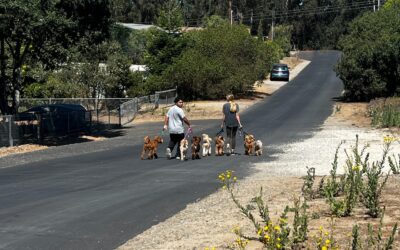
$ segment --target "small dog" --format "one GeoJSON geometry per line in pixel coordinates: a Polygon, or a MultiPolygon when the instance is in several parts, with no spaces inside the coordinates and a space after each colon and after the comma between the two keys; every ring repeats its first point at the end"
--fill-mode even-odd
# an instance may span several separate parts
{"type": "Polygon", "coordinates": [[[220,156],[224,155],[224,139],[222,135],[220,135],[215,138],[215,154],[216,156],[220,156]]]}
{"type": "Polygon", "coordinates": [[[201,137],[197,136],[193,136],[192,140],[190,141],[192,142],[191,147],[192,156],[192,160],[199,159],[200,159],[200,150],[201,146],[200,145],[201,141],[201,137]]]}
{"type": "Polygon", "coordinates": [[[188,144],[188,140],[185,138],[180,141],[180,145],[179,150],[180,148],[180,154],[181,158],[180,156],[181,161],[184,161],[186,159],[186,155],[188,150],[189,145],[188,144]]]}
{"type": "Polygon", "coordinates": [[[226,145],[226,151],[229,156],[232,152],[231,146],[228,142],[226,145]]]}
{"type": "Polygon", "coordinates": [[[254,146],[255,142],[255,139],[253,135],[249,134],[248,134],[246,135],[245,136],[244,145],[245,151],[245,155],[251,155],[253,152],[255,145],[254,146]]]}
{"type": "Polygon", "coordinates": [[[161,136],[155,136],[153,140],[151,140],[149,136],[145,136],[144,139],[144,143],[142,152],[141,157],[142,160],[144,160],[144,157],[147,153],[147,159],[157,159],[158,157],[157,152],[158,144],[162,144],[163,142],[163,140],[161,136]]]}
{"type": "Polygon", "coordinates": [[[263,152],[263,148],[262,150],[263,145],[261,141],[262,140],[256,140],[255,143],[255,155],[257,156],[261,156],[263,152]]]}
{"type": "Polygon", "coordinates": [[[212,145],[212,139],[206,134],[202,134],[203,146],[202,144],[203,151],[202,156],[204,157],[208,155],[209,156],[211,155],[212,145]]]}

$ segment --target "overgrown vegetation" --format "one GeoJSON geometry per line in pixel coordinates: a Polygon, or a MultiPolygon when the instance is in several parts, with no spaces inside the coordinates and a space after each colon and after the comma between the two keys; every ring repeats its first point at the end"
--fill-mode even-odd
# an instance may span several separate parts
{"type": "Polygon", "coordinates": [[[400,3],[390,5],[390,0],[385,7],[379,11],[372,13],[368,13],[355,19],[350,26],[349,34],[343,37],[340,42],[340,49],[344,52],[341,60],[336,69],[339,76],[343,81],[345,91],[344,96],[347,100],[366,101],[379,97],[390,97],[400,94],[400,20],[399,16],[400,10],[400,3]]]}
{"type": "Polygon", "coordinates": [[[372,125],[378,127],[400,127],[400,98],[381,98],[379,99],[375,99],[370,102],[368,108],[369,114],[372,118],[372,125]]]}
{"type": "Polygon", "coordinates": [[[384,187],[388,179],[389,173],[383,173],[388,170],[387,159],[392,170],[393,160],[388,156],[391,146],[397,139],[392,137],[385,137],[383,152],[381,160],[370,163],[369,156],[367,152],[368,144],[360,148],[357,135],[355,144],[350,151],[344,150],[346,156],[345,165],[345,172],[342,176],[337,174],[338,160],[338,154],[343,142],[337,148],[332,165],[332,169],[329,177],[324,177],[329,181],[320,183],[318,189],[313,188],[315,180],[315,168],[308,168],[307,175],[304,179],[304,184],[302,189],[303,197],[294,197],[294,203],[293,207],[286,206],[276,222],[273,221],[268,205],[264,200],[263,189],[260,189],[260,194],[252,199],[249,204],[243,206],[235,196],[235,186],[237,179],[232,171],[221,173],[218,177],[224,189],[228,191],[231,198],[244,216],[249,219],[254,227],[254,232],[244,232],[240,227],[233,230],[237,237],[236,241],[229,245],[229,249],[245,249],[249,241],[257,241],[262,243],[265,249],[299,249],[303,248],[314,249],[393,249],[397,232],[397,222],[392,225],[390,234],[384,237],[383,232],[383,219],[385,211],[380,199],[384,187]],[[305,201],[324,197],[330,206],[331,215],[336,217],[351,216],[354,209],[363,203],[367,214],[373,218],[380,218],[379,226],[375,229],[370,222],[361,232],[362,226],[355,224],[350,235],[339,235],[334,233],[335,219],[331,217],[330,229],[326,229],[321,226],[317,232],[310,233],[308,227],[309,221],[318,217],[309,215],[309,204],[305,201]],[[344,242],[343,238],[348,238],[344,242]]]}

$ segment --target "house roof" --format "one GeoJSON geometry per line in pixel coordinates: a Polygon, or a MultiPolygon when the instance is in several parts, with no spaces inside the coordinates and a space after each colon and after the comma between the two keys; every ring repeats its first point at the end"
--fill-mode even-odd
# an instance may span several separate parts
{"type": "Polygon", "coordinates": [[[129,23],[121,23],[117,22],[117,24],[121,25],[127,28],[135,30],[145,30],[149,29],[153,27],[157,27],[158,28],[157,26],[149,24],[145,24],[129,23]]]}

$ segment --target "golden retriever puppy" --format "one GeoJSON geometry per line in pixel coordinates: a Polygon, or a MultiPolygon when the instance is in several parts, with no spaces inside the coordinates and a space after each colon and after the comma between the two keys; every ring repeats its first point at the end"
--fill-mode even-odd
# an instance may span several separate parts
{"type": "Polygon", "coordinates": [[[180,157],[181,161],[184,161],[186,158],[187,153],[189,145],[188,140],[185,138],[180,141],[180,157]]]}
{"type": "Polygon", "coordinates": [[[261,156],[263,152],[263,148],[262,150],[263,145],[261,141],[262,140],[256,140],[255,143],[255,155],[257,156],[261,156]]]}
{"type": "Polygon", "coordinates": [[[141,159],[144,160],[144,156],[147,154],[149,159],[150,155],[151,146],[150,143],[151,141],[149,136],[145,136],[144,138],[144,142],[143,149],[141,155],[141,159]]]}
{"type": "Polygon", "coordinates": [[[220,135],[215,138],[215,154],[216,156],[220,156],[224,155],[224,139],[222,135],[220,135]]]}
{"type": "Polygon", "coordinates": [[[192,142],[191,147],[192,156],[192,160],[199,159],[200,159],[201,139],[201,137],[197,136],[193,136],[192,140],[190,141],[192,142]]]}
{"type": "Polygon", "coordinates": [[[253,135],[249,134],[248,134],[246,135],[245,136],[244,145],[245,151],[245,155],[249,155],[253,154],[254,149],[255,139],[253,135]]]}
{"type": "Polygon", "coordinates": [[[157,152],[158,144],[164,143],[162,137],[156,135],[152,141],[149,136],[145,136],[144,138],[144,142],[143,149],[141,155],[141,159],[144,160],[146,153],[147,155],[147,159],[151,159],[158,158],[157,152]]]}
{"type": "Polygon", "coordinates": [[[158,157],[157,153],[158,145],[158,144],[162,144],[163,142],[163,138],[160,136],[155,136],[153,140],[150,142],[151,148],[151,159],[155,158],[156,160],[158,157]]]}
{"type": "Polygon", "coordinates": [[[206,134],[202,134],[203,145],[202,146],[203,150],[202,151],[202,156],[204,157],[208,155],[209,156],[211,155],[212,145],[212,139],[206,134]]]}

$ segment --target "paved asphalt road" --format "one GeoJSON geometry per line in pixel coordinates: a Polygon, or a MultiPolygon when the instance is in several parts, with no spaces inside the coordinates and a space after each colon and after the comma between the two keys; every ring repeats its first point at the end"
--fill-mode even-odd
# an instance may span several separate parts
{"type": "MultiPolygon", "coordinates": [[[[84,143],[51,148],[47,150],[2,158],[0,165],[0,249],[113,249],[155,224],[164,220],[181,210],[188,204],[213,192],[219,187],[217,179],[217,174],[227,169],[236,170],[239,178],[251,173],[251,162],[272,161],[271,152],[266,151],[262,157],[233,156],[211,157],[195,161],[191,160],[184,162],[162,158],[151,161],[143,161],[139,159],[143,135],[148,134],[153,135],[158,133],[163,124],[146,124],[123,130],[122,136],[99,142],[84,143]]],[[[313,61],[297,77],[265,100],[252,107],[241,116],[246,130],[254,134],[270,147],[280,144],[304,139],[319,127],[332,111],[333,99],[340,94],[343,85],[332,70],[340,54],[334,51],[303,52],[301,57],[313,61]]],[[[194,121],[194,130],[197,135],[206,132],[212,135],[217,132],[219,121],[194,121]]],[[[160,153],[165,151],[165,142],[160,149],[160,153]]],[[[238,152],[243,153],[242,146],[238,152]]]]}

